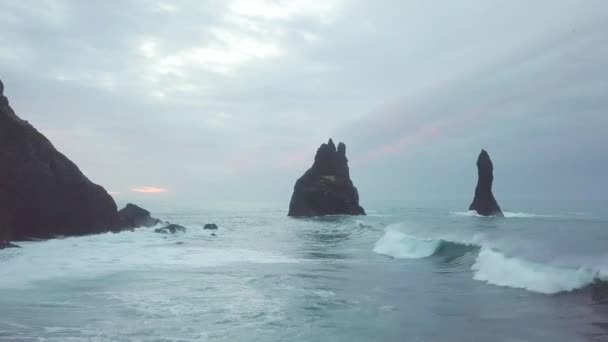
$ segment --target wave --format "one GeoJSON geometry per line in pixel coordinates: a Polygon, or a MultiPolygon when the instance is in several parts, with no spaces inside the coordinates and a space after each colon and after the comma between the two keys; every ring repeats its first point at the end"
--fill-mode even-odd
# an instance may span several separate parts
{"type": "MultiPolygon", "coordinates": [[[[530,213],[518,212],[508,212],[504,211],[503,214],[505,218],[551,218],[555,216],[550,215],[534,214],[530,213]]],[[[485,216],[479,215],[476,211],[472,210],[470,211],[462,212],[454,211],[450,211],[450,214],[455,216],[478,217],[487,217],[485,216]]]]}
{"type": "Polygon", "coordinates": [[[608,273],[597,267],[584,266],[576,267],[568,267],[533,261],[522,258],[507,255],[498,249],[489,247],[478,241],[465,242],[440,239],[421,238],[404,233],[392,226],[387,228],[385,234],[376,243],[373,250],[377,253],[399,259],[417,259],[435,256],[441,257],[443,267],[457,267],[463,265],[463,261],[467,263],[473,273],[473,279],[492,285],[526,290],[532,292],[550,295],[582,289],[599,281],[608,281],[608,273]]]}
{"type": "Polygon", "coordinates": [[[387,230],[384,236],[376,242],[374,249],[376,253],[389,256],[396,258],[424,258],[433,255],[439,247],[441,243],[440,241],[415,238],[404,233],[394,230],[387,230]]]}
{"type": "Polygon", "coordinates": [[[476,261],[471,268],[475,273],[474,279],[494,285],[521,289],[544,294],[554,294],[564,292],[568,292],[586,287],[601,279],[600,271],[582,267],[578,268],[569,268],[534,262],[514,257],[508,257],[496,250],[482,248],[477,257],[476,261]]]}

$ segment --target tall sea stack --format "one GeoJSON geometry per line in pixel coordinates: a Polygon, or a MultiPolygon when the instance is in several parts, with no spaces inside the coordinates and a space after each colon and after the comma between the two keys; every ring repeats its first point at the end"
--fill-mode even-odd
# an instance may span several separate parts
{"type": "Polygon", "coordinates": [[[328,143],[321,145],[317,152],[313,166],[296,182],[290,204],[288,216],[305,217],[331,215],[365,215],[365,211],[359,204],[359,195],[357,189],[353,184],[350,177],[345,143],[340,143],[336,149],[332,138],[328,143]]]}
{"type": "Polygon", "coordinates": [[[4,86],[0,80],[0,231],[0,240],[22,240],[34,238],[51,238],[58,235],[83,235],[125,229],[118,220],[117,208],[113,199],[102,187],[91,182],[74,163],[54,148],[50,141],[26,121],[19,118],[10,107],[8,100],[3,94],[4,86]]]}
{"type": "Polygon", "coordinates": [[[493,164],[487,152],[483,148],[477,160],[478,176],[478,181],[475,192],[475,196],[473,201],[468,210],[475,210],[479,215],[486,216],[504,216],[499,206],[492,193],[493,173],[493,164]]]}

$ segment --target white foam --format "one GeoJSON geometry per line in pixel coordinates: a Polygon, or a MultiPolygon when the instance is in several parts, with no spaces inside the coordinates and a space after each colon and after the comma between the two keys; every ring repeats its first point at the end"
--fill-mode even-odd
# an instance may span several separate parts
{"type": "Polygon", "coordinates": [[[216,246],[210,241],[202,239],[207,235],[188,236],[183,234],[168,236],[156,233],[148,229],[142,229],[135,232],[110,233],[81,237],[75,237],[37,242],[26,242],[21,244],[23,248],[19,250],[8,259],[0,261],[0,287],[22,287],[34,282],[52,279],[93,278],[122,271],[137,270],[176,269],[192,269],[204,267],[214,267],[238,263],[297,263],[301,261],[281,254],[245,248],[216,246]],[[184,244],[177,245],[178,241],[184,244]]]}
{"type": "Polygon", "coordinates": [[[549,218],[554,216],[548,215],[535,214],[520,212],[503,212],[505,218],[549,218]]]}
{"type": "Polygon", "coordinates": [[[592,270],[587,268],[568,268],[538,263],[512,257],[508,257],[495,250],[486,248],[482,248],[475,262],[472,266],[472,270],[475,271],[474,279],[495,285],[513,288],[523,289],[534,292],[545,294],[552,294],[571,291],[581,288],[590,284],[598,278],[598,272],[592,270]]]}
{"type": "MultiPolygon", "coordinates": [[[[549,218],[554,216],[548,215],[544,215],[528,213],[520,212],[508,212],[504,211],[503,214],[505,218],[549,218]]],[[[456,216],[479,217],[486,217],[479,214],[476,211],[472,210],[471,211],[461,212],[454,211],[450,211],[450,214],[456,216]]]]}
{"type": "Polygon", "coordinates": [[[389,228],[388,227],[383,237],[377,241],[374,248],[374,252],[396,258],[405,258],[409,259],[424,258],[433,255],[440,245],[440,241],[425,239],[421,239],[413,237],[399,231],[389,228]]]}
{"type": "Polygon", "coordinates": [[[450,214],[455,216],[459,216],[476,217],[484,217],[480,215],[475,211],[473,210],[470,211],[463,212],[451,211],[450,210],[450,214]]]}

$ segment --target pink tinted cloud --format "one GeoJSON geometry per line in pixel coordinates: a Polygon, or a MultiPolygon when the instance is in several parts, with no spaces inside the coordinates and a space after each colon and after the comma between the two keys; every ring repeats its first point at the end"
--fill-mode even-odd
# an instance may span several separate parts
{"type": "Polygon", "coordinates": [[[358,158],[354,160],[355,163],[360,162],[368,162],[377,159],[405,152],[415,146],[427,143],[442,136],[449,126],[449,121],[437,120],[423,125],[414,131],[403,135],[396,140],[381,146],[372,150],[360,159],[358,158]]]}
{"type": "Polygon", "coordinates": [[[143,186],[145,187],[140,187],[131,189],[131,191],[142,193],[154,194],[159,193],[164,193],[168,191],[166,188],[149,186],[143,186]]]}

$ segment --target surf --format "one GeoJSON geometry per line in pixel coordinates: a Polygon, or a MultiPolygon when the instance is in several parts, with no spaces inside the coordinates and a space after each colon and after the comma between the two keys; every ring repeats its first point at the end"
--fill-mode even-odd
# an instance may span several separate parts
{"type": "Polygon", "coordinates": [[[461,266],[465,263],[472,273],[472,279],[496,286],[525,290],[531,292],[548,295],[552,295],[580,290],[596,283],[608,280],[608,273],[596,263],[572,265],[563,265],[531,260],[515,255],[510,255],[475,235],[469,241],[454,239],[421,237],[408,232],[403,231],[403,224],[387,226],[384,235],[374,244],[373,252],[396,259],[420,259],[434,257],[441,257],[441,267],[456,267],[461,266]],[[453,259],[459,262],[452,263],[453,259]],[[463,258],[466,254],[470,257],[463,258]]]}
{"type": "MultiPolygon", "coordinates": [[[[529,213],[521,212],[513,212],[503,211],[504,218],[552,218],[556,217],[552,215],[538,214],[529,213]]],[[[489,216],[484,216],[479,214],[473,210],[464,212],[462,211],[450,211],[451,216],[472,217],[479,217],[483,218],[489,216]]],[[[489,217],[495,217],[494,215],[489,217]]]]}

